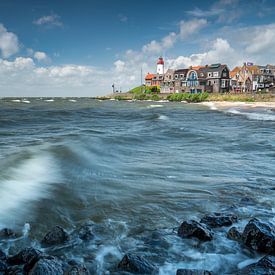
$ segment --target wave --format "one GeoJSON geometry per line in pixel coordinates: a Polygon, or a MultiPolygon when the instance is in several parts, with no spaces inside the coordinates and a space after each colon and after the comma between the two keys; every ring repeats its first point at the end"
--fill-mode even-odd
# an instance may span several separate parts
{"type": "Polygon", "coordinates": [[[0,224],[4,223],[8,220],[13,220],[18,217],[24,217],[26,208],[30,206],[30,202],[33,202],[48,196],[50,187],[55,182],[57,182],[59,175],[56,165],[52,157],[46,154],[40,154],[24,160],[17,166],[11,168],[4,172],[4,177],[0,177],[0,198],[1,202],[0,207],[0,224]]]}
{"type": "Polygon", "coordinates": [[[243,112],[239,110],[232,108],[224,112],[233,114],[240,115],[247,117],[248,119],[264,121],[275,121],[275,115],[269,113],[251,112],[243,112]]]}
{"type": "Polygon", "coordinates": [[[149,108],[159,108],[163,107],[163,105],[157,104],[153,104],[146,107],[149,108]]]}
{"type": "Polygon", "coordinates": [[[54,99],[46,99],[48,100],[43,100],[46,102],[54,102],[54,99]]]}

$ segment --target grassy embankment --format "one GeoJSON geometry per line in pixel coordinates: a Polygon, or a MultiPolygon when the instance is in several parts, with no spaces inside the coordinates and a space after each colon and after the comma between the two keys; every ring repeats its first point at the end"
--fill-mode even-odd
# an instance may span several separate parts
{"type": "Polygon", "coordinates": [[[234,94],[230,93],[226,94],[214,94],[202,93],[198,94],[180,93],[168,94],[170,95],[164,94],[160,94],[159,88],[146,88],[142,86],[139,86],[132,89],[126,93],[115,94],[110,96],[102,97],[97,97],[100,99],[108,99],[112,98],[118,100],[155,100],[153,101],[166,100],[179,102],[181,101],[194,102],[194,103],[198,102],[209,101],[219,101],[240,102],[275,102],[275,95],[270,93],[263,92],[255,94],[234,94]]]}

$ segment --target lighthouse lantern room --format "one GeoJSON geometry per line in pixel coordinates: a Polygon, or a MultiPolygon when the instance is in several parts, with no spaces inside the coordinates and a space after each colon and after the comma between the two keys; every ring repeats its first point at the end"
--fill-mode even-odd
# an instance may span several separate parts
{"type": "Polygon", "coordinates": [[[162,57],[159,57],[157,64],[157,74],[163,75],[164,73],[164,61],[162,57]]]}

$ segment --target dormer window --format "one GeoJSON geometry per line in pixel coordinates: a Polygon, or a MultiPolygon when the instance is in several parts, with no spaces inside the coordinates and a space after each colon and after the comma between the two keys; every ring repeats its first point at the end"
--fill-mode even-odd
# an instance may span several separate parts
{"type": "Polygon", "coordinates": [[[180,78],[183,79],[184,78],[184,74],[180,74],[180,78]]]}
{"type": "Polygon", "coordinates": [[[178,74],[175,74],[175,79],[178,79],[178,74]]]}

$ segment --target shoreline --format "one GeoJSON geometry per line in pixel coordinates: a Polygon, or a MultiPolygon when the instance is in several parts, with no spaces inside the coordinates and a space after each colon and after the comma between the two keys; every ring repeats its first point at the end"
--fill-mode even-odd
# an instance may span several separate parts
{"type": "Polygon", "coordinates": [[[209,107],[215,107],[219,109],[223,109],[235,107],[256,108],[271,108],[271,109],[275,108],[275,102],[269,102],[259,101],[251,102],[233,101],[204,101],[197,104],[203,105],[209,107]]]}

